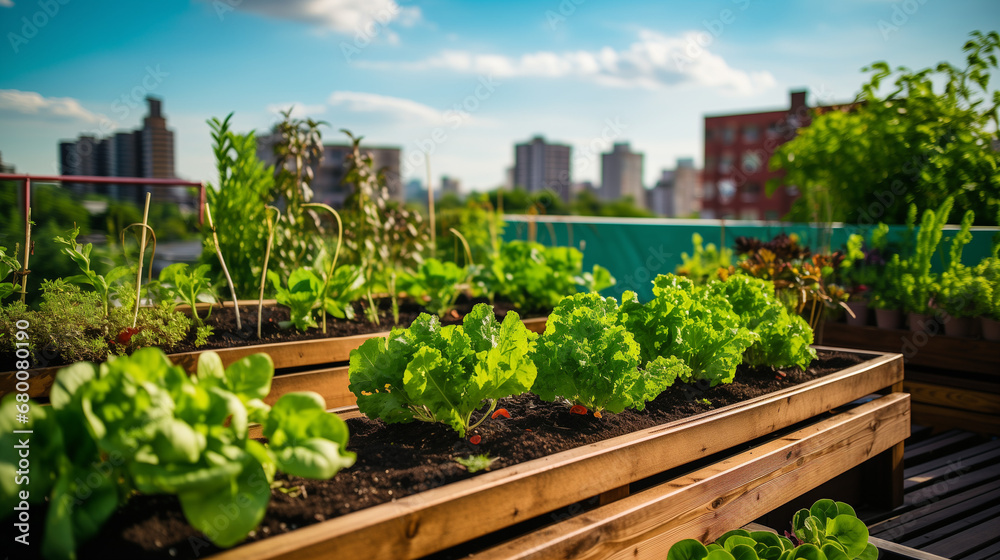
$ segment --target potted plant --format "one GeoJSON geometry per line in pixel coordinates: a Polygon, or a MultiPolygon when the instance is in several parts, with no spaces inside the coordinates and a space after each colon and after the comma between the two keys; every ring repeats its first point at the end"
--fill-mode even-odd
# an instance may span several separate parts
{"type": "MultiPolygon", "coordinates": [[[[907,313],[908,324],[911,331],[921,331],[926,329],[927,322],[933,320],[931,302],[938,276],[931,271],[931,261],[941,240],[943,229],[954,203],[953,198],[948,197],[936,211],[928,209],[924,212],[916,239],[915,249],[911,258],[899,261],[902,271],[898,280],[904,309],[907,313]]],[[[911,208],[910,215],[915,215],[915,210],[911,208]]]]}

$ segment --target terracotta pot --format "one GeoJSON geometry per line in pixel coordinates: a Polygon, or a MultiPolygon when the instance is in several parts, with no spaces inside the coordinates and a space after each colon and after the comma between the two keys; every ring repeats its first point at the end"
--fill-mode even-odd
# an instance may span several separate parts
{"type": "Polygon", "coordinates": [[[966,338],[975,337],[975,320],[970,317],[955,317],[947,315],[943,317],[944,331],[946,336],[966,338]]]}
{"type": "Polygon", "coordinates": [[[896,330],[900,329],[902,321],[902,312],[898,309],[875,309],[876,321],[877,326],[881,329],[896,330]]]}
{"type": "Polygon", "coordinates": [[[995,320],[987,317],[981,317],[981,326],[983,338],[993,341],[1000,341],[1000,321],[995,320]]]}
{"type": "Polygon", "coordinates": [[[909,312],[907,316],[908,327],[910,331],[917,332],[927,330],[927,324],[933,319],[929,314],[921,313],[917,313],[909,312]]]}
{"type": "Polygon", "coordinates": [[[855,314],[853,318],[850,313],[846,314],[846,321],[849,326],[864,326],[868,324],[869,310],[868,303],[865,301],[846,302],[846,304],[850,310],[855,314]]]}

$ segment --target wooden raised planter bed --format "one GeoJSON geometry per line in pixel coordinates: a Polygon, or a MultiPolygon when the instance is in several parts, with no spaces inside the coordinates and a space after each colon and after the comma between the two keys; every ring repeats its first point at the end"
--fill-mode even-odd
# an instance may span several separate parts
{"type": "Polygon", "coordinates": [[[939,326],[936,334],[913,332],[906,330],[887,330],[864,326],[850,326],[840,323],[826,323],[824,329],[822,344],[888,352],[900,352],[908,367],[903,389],[912,395],[913,422],[940,430],[959,428],[1000,436],[1000,342],[945,336],[939,326]]]}
{"type": "MultiPolygon", "coordinates": [[[[282,370],[306,368],[348,362],[350,352],[370,338],[388,336],[389,330],[359,335],[246,346],[211,350],[218,354],[226,366],[244,357],[261,352],[269,354],[274,362],[276,372],[275,383],[281,385],[282,370]]],[[[36,399],[46,397],[58,371],[64,366],[29,369],[29,396],[36,399]]],[[[182,366],[189,372],[195,371],[199,357],[204,351],[169,354],[173,363],[182,366]]],[[[17,380],[13,371],[0,372],[0,397],[15,390],[17,380]]],[[[541,334],[545,329],[546,317],[522,319],[528,329],[541,334]]],[[[354,403],[352,394],[350,400],[335,399],[327,401],[330,407],[346,406],[354,403]]],[[[300,390],[316,390],[327,397],[322,391],[295,384],[304,378],[299,377],[285,385],[302,387],[283,391],[300,390]]],[[[326,368],[315,371],[325,377],[327,372],[343,369],[346,377],[346,368],[326,368]]],[[[345,393],[347,383],[342,386],[345,393]]]]}
{"type": "MultiPolygon", "coordinates": [[[[634,536],[614,548],[632,557],[632,550],[657,552],[652,557],[665,558],[668,539],[710,535],[718,528],[739,526],[873,456],[889,457],[882,487],[899,501],[902,496],[902,442],[909,434],[909,397],[902,393],[903,363],[900,355],[878,354],[857,365],[799,385],[691,417],[515,465],[219,553],[213,560],[272,559],[306,560],[324,558],[407,559],[418,558],[462,544],[584,500],[600,496],[602,508],[528,534],[497,549],[481,551],[484,558],[524,555],[583,557],[592,550],[601,557],[614,552],[604,546],[623,530],[634,536]],[[741,452],[722,462],[629,497],[629,484],[740,446],[741,452]],[[891,394],[832,416],[826,413],[881,390],[891,394]],[[770,436],[770,440],[745,451],[747,443],[770,436]],[[783,435],[777,433],[807,420],[812,422],[783,435]],[[656,539],[656,547],[637,546],[648,537],[656,539]],[[597,526],[612,528],[610,534],[597,526]]],[[[341,412],[356,415],[356,409],[346,408],[341,412]]]]}

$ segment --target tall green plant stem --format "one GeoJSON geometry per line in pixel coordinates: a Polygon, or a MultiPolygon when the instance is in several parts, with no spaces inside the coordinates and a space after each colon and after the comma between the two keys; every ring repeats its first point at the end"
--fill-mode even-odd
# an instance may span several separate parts
{"type": "Polygon", "coordinates": [[[333,215],[336,220],[338,227],[338,237],[334,255],[328,272],[324,281],[321,303],[322,319],[322,333],[327,334],[327,323],[325,307],[325,298],[336,267],[343,240],[343,222],[338,212],[328,205],[321,203],[307,203],[303,205],[303,208],[314,207],[326,210],[333,215]]]}
{"type": "Polygon", "coordinates": [[[20,271],[21,279],[21,295],[20,299],[21,303],[25,303],[26,299],[28,275],[30,274],[29,263],[31,240],[31,211],[30,207],[27,211],[25,226],[25,235],[24,256],[22,270],[20,271]]]}
{"type": "Polygon", "coordinates": [[[242,329],[239,307],[234,285],[229,271],[224,259],[219,242],[217,231],[214,225],[210,208],[210,204],[206,201],[205,208],[207,221],[213,238],[213,243],[215,247],[217,256],[219,260],[231,292],[231,296],[234,304],[234,308],[238,331],[242,329]]]}
{"type": "Polygon", "coordinates": [[[265,208],[265,218],[268,231],[268,237],[265,249],[265,253],[260,284],[258,307],[257,334],[258,339],[262,339],[262,314],[264,293],[270,253],[273,241],[276,222],[280,220],[281,216],[280,210],[273,206],[267,205],[265,208]],[[273,222],[269,211],[273,210],[276,216],[273,222]]]}

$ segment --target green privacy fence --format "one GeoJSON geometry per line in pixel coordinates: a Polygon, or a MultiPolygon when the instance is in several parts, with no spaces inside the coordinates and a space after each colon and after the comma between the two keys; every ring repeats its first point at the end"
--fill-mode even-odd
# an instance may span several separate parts
{"type": "MultiPolygon", "coordinates": [[[[584,217],[578,216],[538,216],[506,215],[505,240],[527,239],[533,221],[537,241],[546,245],[572,245],[583,249],[585,271],[597,263],[609,269],[618,281],[618,285],[602,293],[619,297],[624,290],[634,290],[642,301],[652,298],[651,281],[657,274],[671,272],[682,262],[681,253],[692,253],[692,234],[699,233],[705,242],[732,248],[735,237],[744,236],[769,239],[780,233],[797,234],[803,243],[814,249],[828,247],[835,249],[842,248],[851,233],[867,233],[872,228],[853,225],[837,224],[829,228],[815,227],[809,224],[747,221],[584,217]]],[[[973,227],[973,239],[963,252],[963,261],[972,265],[990,254],[992,236],[999,230],[991,227],[973,227]]],[[[905,226],[891,226],[891,236],[899,238],[906,232],[905,226]]],[[[942,245],[958,230],[958,226],[948,226],[944,233],[942,245]]]]}

